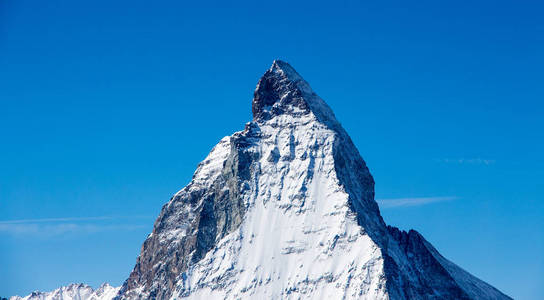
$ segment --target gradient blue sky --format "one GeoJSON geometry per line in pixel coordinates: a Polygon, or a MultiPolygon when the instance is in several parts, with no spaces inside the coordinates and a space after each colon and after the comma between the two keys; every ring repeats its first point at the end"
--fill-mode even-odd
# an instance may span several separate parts
{"type": "Polygon", "coordinates": [[[256,82],[276,57],[290,62],[331,106],[361,152],[374,176],[384,218],[391,225],[420,231],[445,256],[516,299],[544,299],[544,133],[544,10],[541,3],[510,1],[382,1],[378,3],[342,2],[334,3],[275,1],[228,2],[74,1],[0,1],[0,296],[27,294],[33,290],[49,290],[76,281],[96,286],[105,281],[119,286],[132,269],[141,246],[163,204],[189,181],[197,164],[221,138],[241,129],[251,118],[250,102],[256,82]]]}

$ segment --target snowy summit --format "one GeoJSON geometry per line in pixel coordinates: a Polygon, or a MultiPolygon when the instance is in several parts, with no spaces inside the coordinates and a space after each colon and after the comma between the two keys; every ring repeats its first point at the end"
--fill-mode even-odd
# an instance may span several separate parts
{"type": "Polygon", "coordinates": [[[355,146],[326,103],[314,93],[307,82],[286,62],[276,60],[259,81],[252,102],[253,119],[243,130],[221,140],[197,169],[190,184],[181,190],[164,206],[151,234],[145,242],[135,267],[119,294],[119,299],[180,299],[433,299],[509,299],[504,294],[445,259],[416,231],[404,232],[385,224],[374,199],[374,180],[355,146]]]}
{"type": "Polygon", "coordinates": [[[362,157],[328,105],[314,92],[306,81],[286,62],[276,60],[259,81],[252,102],[253,120],[246,125],[244,130],[222,139],[199,165],[190,183],[178,192],[164,205],[151,233],[146,240],[132,272],[117,294],[115,299],[511,299],[495,288],[471,275],[445,258],[416,231],[405,232],[385,224],[374,199],[374,180],[362,157]]]}

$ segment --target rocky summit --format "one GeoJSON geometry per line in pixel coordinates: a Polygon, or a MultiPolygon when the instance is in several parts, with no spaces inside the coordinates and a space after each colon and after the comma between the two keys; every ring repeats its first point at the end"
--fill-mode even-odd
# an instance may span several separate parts
{"type": "Polygon", "coordinates": [[[495,288],[471,275],[445,258],[416,231],[405,232],[385,224],[374,198],[374,179],[357,149],[329,107],[288,63],[276,60],[259,81],[252,102],[253,120],[246,125],[244,130],[222,139],[199,165],[190,183],[178,192],[164,205],[151,233],[145,241],[133,270],[114,299],[511,299],[495,288]]]}

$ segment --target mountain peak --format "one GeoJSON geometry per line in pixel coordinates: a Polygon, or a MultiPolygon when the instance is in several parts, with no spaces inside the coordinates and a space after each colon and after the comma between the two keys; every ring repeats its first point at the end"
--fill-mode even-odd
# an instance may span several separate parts
{"type": "Polygon", "coordinates": [[[287,62],[280,60],[274,60],[271,66],[260,79],[255,90],[252,105],[252,109],[254,120],[259,121],[267,120],[279,115],[288,114],[295,116],[304,115],[309,113],[313,113],[319,121],[332,127],[338,127],[338,123],[332,111],[326,103],[314,92],[310,86],[294,68],[287,62]]]}
{"type": "Polygon", "coordinates": [[[277,115],[292,111],[296,108],[308,113],[308,106],[304,98],[304,94],[312,94],[311,88],[296,71],[296,70],[287,63],[280,60],[274,60],[271,66],[260,79],[257,85],[252,103],[252,111],[255,120],[266,120],[271,118],[275,115],[277,115]]]}
{"type": "Polygon", "coordinates": [[[252,104],[254,118],[245,129],[222,139],[199,165],[190,183],[178,192],[164,205],[151,233],[144,243],[134,268],[115,299],[299,299],[334,298],[357,299],[510,299],[497,290],[469,274],[444,258],[415,231],[405,232],[385,225],[374,197],[374,180],[359,152],[326,103],[312,90],[307,82],[286,62],[276,60],[259,81],[252,104]]]}
{"type": "Polygon", "coordinates": [[[294,68],[288,63],[284,61],[277,59],[275,60],[274,60],[271,66],[268,71],[276,73],[281,73],[281,75],[285,77],[290,79],[292,81],[296,81],[303,80],[302,78],[294,68]]]}

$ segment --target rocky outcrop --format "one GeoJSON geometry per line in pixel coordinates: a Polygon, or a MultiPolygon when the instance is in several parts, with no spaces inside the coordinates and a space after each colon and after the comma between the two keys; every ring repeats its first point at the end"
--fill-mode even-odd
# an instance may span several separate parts
{"type": "Polygon", "coordinates": [[[239,227],[247,209],[241,198],[251,174],[250,163],[255,157],[244,149],[252,144],[252,136],[258,137],[258,132],[252,131],[249,126],[244,133],[223,140],[199,166],[191,183],[177,194],[164,206],[152,232],[144,243],[141,254],[132,273],[121,289],[122,297],[132,299],[142,298],[167,299],[175,288],[179,275],[185,272],[193,264],[199,261],[215,246],[218,240],[239,227]]]}

